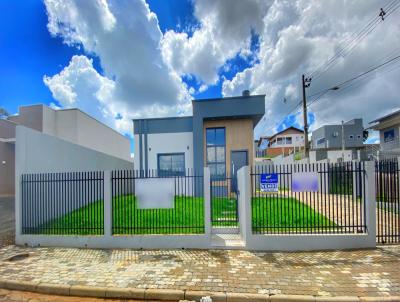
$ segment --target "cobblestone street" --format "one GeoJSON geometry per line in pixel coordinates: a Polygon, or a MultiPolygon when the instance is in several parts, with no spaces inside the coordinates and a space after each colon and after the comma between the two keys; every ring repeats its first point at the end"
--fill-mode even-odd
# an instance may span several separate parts
{"type": "Polygon", "coordinates": [[[223,292],[285,294],[327,296],[371,296],[400,295],[400,246],[379,247],[375,250],[286,253],[271,253],[239,251],[164,250],[160,251],[106,250],[55,248],[24,248],[13,246],[0,249],[0,277],[9,280],[39,282],[63,285],[81,285],[103,287],[196,290],[223,292]],[[28,257],[20,257],[10,262],[10,257],[23,254],[28,257]]]}

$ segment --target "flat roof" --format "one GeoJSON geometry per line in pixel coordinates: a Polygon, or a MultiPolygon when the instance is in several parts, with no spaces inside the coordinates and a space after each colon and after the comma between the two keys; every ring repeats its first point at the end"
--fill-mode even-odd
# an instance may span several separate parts
{"type": "Polygon", "coordinates": [[[260,97],[264,97],[267,95],[263,94],[259,94],[261,95],[254,95],[242,96],[244,95],[238,96],[225,97],[217,98],[213,98],[195,99],[191,101],[193,102],[203,102],[210,101],[227,100],[233,99],[248,98],[260,97]]]}

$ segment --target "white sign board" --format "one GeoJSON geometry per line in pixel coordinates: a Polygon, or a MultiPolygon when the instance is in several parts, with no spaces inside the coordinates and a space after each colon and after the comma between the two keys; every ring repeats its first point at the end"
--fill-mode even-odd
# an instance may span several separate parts
{"type": "Polygon", "coordinates": [[[145,179],[135,179],[135,190],[138,209],[155,209],[170,208],[174,208],[175,186],[175,178],[147,178],[145,179]]]}

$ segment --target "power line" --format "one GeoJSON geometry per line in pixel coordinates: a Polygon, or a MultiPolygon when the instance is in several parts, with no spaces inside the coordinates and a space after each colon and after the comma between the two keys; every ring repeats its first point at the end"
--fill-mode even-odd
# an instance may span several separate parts
{"type": "MultiPolygon", "coordinates": [[[[312,95],[313,96],[317,96],[316,98],[310,101],[307,105],[308,106],[309,106],[317,101],[322,98],[323,95],[332,90],[337,90],[342,88],[340,87],[350,83],[375,71],[378,69],[388,65],[389,64],[399,59],[400,55],[397,56],[392,58],[360,74],[347,80],[340,83],[329,88],[322,90],[319,92],[312,95]]],[[[343,89],[346,89],[352,85],[350,85],[343,89]]]]}
{"type": "MultiPolygon", "coordinates": [[[[350,36],[351,37],[346,39],[340,44],[345,44],[345,46],[341,47],[339,51],[334,55],[326,62],[322,64],[308,76],[312,78],[316,79],[320,77],[335,65],[336,61],[341,57],[346,57],[358,46],[362,39],[369,35],[384,19],[377,15],[368,22],[362,29],[350,36]]],[[[384,10],[386,14],[386,18],[389,16],[400,7],[400,2],[396,3],[399,0],[392,0],[388,5],[384,6],[384,10]]]]}

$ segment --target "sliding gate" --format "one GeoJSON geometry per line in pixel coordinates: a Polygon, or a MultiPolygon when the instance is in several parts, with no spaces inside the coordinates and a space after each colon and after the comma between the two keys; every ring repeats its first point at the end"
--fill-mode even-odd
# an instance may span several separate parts
{"type": "Polygon", "coordinates": [[[376,185],[376,193],[377,211],[376,215],[377,229],[377,243],[383,244],[390,243],[400,243],[400,166],[397,159],[393,159],[389,160],[385,160],[377,161],[375,167],[376,175],[375,179],[376,185]]]}

